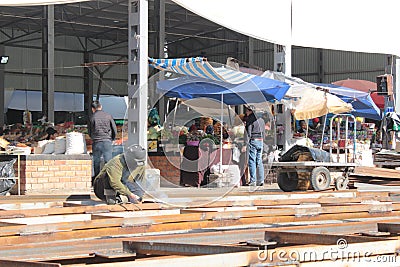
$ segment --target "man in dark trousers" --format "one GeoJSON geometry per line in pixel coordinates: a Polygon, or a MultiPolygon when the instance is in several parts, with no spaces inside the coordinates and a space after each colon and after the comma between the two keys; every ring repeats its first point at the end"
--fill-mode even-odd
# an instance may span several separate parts
{"type": "Polygon", "coordinates": [[[92,178],[92,184],[95,177],[99,174],[100,170],[101,157],[103,156],[104,162],[107,163],[112,157],[112,141],[115,140],[117,132],[116,125],[111,115],[107,113],[102,110],[102,106],[99,101],[94,101],[92,104],[92,110],[93,114],[90,120],[89,134],[93,142],[92,145],[93,162],[94,168],[94,174],[92,178]]]}
{"type": "Polygon", "coordinates": [[[265,122],[261,116],[256,117],[254,113],[255,107],[251,105],[247,107],[246,112],[246,116],[245,127],[246,131],[245,138],[247,146],[248,160],[248,164],[250,175],[250,186],[263,186],[264,182],[264,168],[262,160],[263,148],[263,142],[265,134],[265,122]],[[257,176],[255,175],[257,171],[257,176]]]}
{"type": "Polygon", "coordinates": [[[140,183],[143,183],[143,179],[145,174],[145,167],[144,165],[147,154],[145,149],[138,145],[133,145],[126,148],[123,153],[116,156],[106,163],[100,172],[95,178],[94,183],[94,191],[97,197],[110,205],[114,204],[130,202],[135,203],[141,202],[144,192],[140,183]]]}

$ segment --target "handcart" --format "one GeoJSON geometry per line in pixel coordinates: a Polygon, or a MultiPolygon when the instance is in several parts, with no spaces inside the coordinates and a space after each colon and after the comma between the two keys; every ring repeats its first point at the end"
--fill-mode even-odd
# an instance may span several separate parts
{"type": "Polygon", "coordinates": [[[272,168],[277,172],[277,181],[281,190],[288,192],[299,190],[305,190],[312,189],[317,191],[326,190],[333,184],[337,190],[342,190],[346,189],[349,181],[349,174],[353,172],[355,168],[358,164],[355,163],[356,141],[356,128],[354,124],[353,131],[353,156],[352,162],[349,162],[346,145],[348,144],[349,126],[349,118],[352,118],[355,125],[355,120],[354,116],[347,114],[340,114],[333,117],[330,124],[330,148],[329,153],[320,149],[311,148],[297,145],[288,150],[280,159],[280,162],[272,162],[272,168]],[[340,129],[340,120],[337,120],[336,133],[333,133],[333,122],[336,117],[345,118],[345,127],[344,136],[340,129]],[[332,145],[334,135],[337,139],[338,146],[337,149],[337,162],[333,161],[332,145]],[[339,162],[340,144],[345,152],[344,158],[344,162],[339,162]]]}

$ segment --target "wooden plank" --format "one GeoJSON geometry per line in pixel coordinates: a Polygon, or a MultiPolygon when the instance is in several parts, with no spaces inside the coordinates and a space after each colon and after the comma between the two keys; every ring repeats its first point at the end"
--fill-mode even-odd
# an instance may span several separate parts
{"type": "Polygon", "coordinates": [[[276,228],[242,229],[244,230],[227,229],[223,231],[216,230],[212,231],[193,233],[169,233],[161,235],[158,233],[152,236],[123,237],[117,238],[85,239],[55,242],[50,243],[38,243],[31,245],[27,243],[11,246],[3,246],[0,250],[0,258],[16,259],[23,260],[35,258],[37,260],[45,261],[52,259],[62,259],[83,257],[85,254],[88,258],[90,253],[102,253],[107,254],[107,251],[117,250],[121,250],[121,244],[123,240],[173,242],[182,242],[204,244],[236,244],[247,240],[264,239],[264,234],[265,230],[269,230],[276,229],[277,231],[288,230],[316,233],[327,233],[350,234],[360,231],[371,231],[377,229],[376,222],[346,222],[348,223],[325,224],[319,225],[287,226],[276,228]]]}
{"type": "Polygon", "coordinates": [[[39,209],[48,208],[59,207],[63,207],[63,202],[61,201],[57,202],[41,202],[21,203],[12,203],[6,204],[8,203],[0,204],[0,210],[7,210],[26,209],[39,209]]]}
{"type": "Polygon", "coordinates": [[[357,166],[355,169],[354,173],[350,175],[363,176],[378,177],[384,179],[400,179],[400,171],[392,169],[384,168],[373,167],[357,166]]]}
{"type": "Polygon", "coordinates": [[[28,217],[20,218],[4,219],[0,219],[0,223],[1,222],[16,224],[33,225],[42,224],[46,223],[47,224],[62,222],[84,221],[88,221],[91,220],[91,214],[70,214],[68,215],[59,215],[40,217],[28,217]]]}
{"type": "MultiPolygon", "coordinates": [[[[135,218],[135,216],[127,216],[128,219],[121,218],[109,219],[97,219],[103,217],[93,215],[93,220],[87,221],[86,220],[55,223],[47,223],[46,217],[37,217],[36,221],[41,222],[54,231],[67,231],[114,227],[120,227],[124,225],[135,226],[145,225],[149,226],[153,224],[162,224],[182,222],[191,222],[212,220],[216,221],[246,219],[250,221],[254,218],[258,218],[257,221],[262,221],[266,223],[274,223],[278,221],[275,218],[281,218],[286,221],[290,221],[290,216],[297,216],[296,221],[304,220],[301,217],[311,220],[317,220],[321,218],[333,219],[346,218],[371,218],[378,217],[378,213],[372,217],[362,212],[367,212],[374,211],[374,207],[378,212],[380,207],[373,204],[358,204],[356,205],[319,207],[319,208],[308,207],[308,205],[301,205],[288,208],[281,208],[250,210],[226,212],[206,212],[168,215],[150,216],[143,216],[137,219],[131,220],[128,217],[135,218]],[[308,218],[311,213],[314,218],[308,218]],[[326,216],[321,215],[326,213],[326,216]]],[[[22,233],[33,233],[37,232],[37,228],[32,228],[25,226],[1,226],[0,236],[18,235],[22,233]]],[[[395,216],[399,214],[400,204],[391,204],[390,207],[395,211],[385,214],[385,216],[395,216]]],[[[114,213],[109,213],[112,218],[114,213]]],[[[133,214],[136,212],[130,212],[133,214]]],[[[79,217],[79,215],[73,215],[79,217]]]]}
{"type": "MultiPolygon", "coordinates": [[[[273,223],[277,222],[276,218],[280,218],[285,221],[301,221],[303,216],[308,220],[330,219],[371,218],[378,217],[383,213],[376,212],[370,216],[367,212],[375,211],[379,211],[380,207],[373,204],[356,204],[358,205],[336,206],[331,206],[315,208],[309,208],[305,205],[288,208],[260,209],[252,211],[210,212],[164,215],[158,216],[144,216],[133,220],[121,218],[109,219],[97,219],[102,216],[94,217],[95,219],[88,221],[76,221],[56,223],[46,223],[46,217],[37,217],[37,220],[42,222],[51,229],[55,231],[67,231],[102,228],[127,226],[140,226],[145,225],[174,223],[181,222],[191,222],[212,220],[216,221],[245,219],[251,223],[252,218],[257,222],[273,223]],[[297,216],[297,219],[288,219],[292,216],[297,216]],[[313,218],[308,217],[311,213],[313,218]]],[[[36,228],[33,229],[26,226],[1,226],[0,236],[6,236],[37,232],[36,228]]],[[[391,208],[395,211],[382,215],[386,217],[395,216],[399,214],[400,204],[391,204],[391,208]]]]}
{"type": "Polygon", "coordinates": [[[97,219],[107,217],[116,217],[123,218],[142,217],[158,216],[173,215],[177,215],[181,213],[181,209],[169,209],[167,210],[152,210],[134,211],[120,212],[100,213],[92,214],[92,219],[97,219]]]}
{"type": "MultiPolygon", "coordinates": [[[[6,236],[0,237],[0,244],[9,245],[28,243],[48,242],[81,238],[95,238],[101,236],[110,236],[127,235],[147,232],[145,233],[194,229],[200,229],[232,226],[237,225],[239,226],[257,224],[271,224],[287,222],[295,222],[329,220],[336,220],[354,218],[361,218],[380,217],[389,219],[393,216],[399,216],[400,212],[396,211],[389,214],[369,214],[368,212],[335,214],[327,214],[316,216],[307,217],[283,216],[261,217],[240,218],[228,217],[223,219],[210,221],[208,220],[203,220],[188,222],[155,224],[137,223],[133,220],[132,224],[128,221],[127,227],[110,227],[94,229],[90,229],[90,223],[88,223],[85,230],[63,231],[55,232],[51,234],[41,234],[22,236],[6,236]]],[[[112,221],[117,219],[108,219],[112,221]]],[[[100,222],[105,220],[96,220],[100,222]]]]}
{"type": "Polygon", "coordinates": [[[110,205],[86,206],[70,207],[52,208],[40,209],[20,210],[4,210],[0,211],[0,218],[13,218],[30,217],[39,216],[54,215],[67,214],[90,213],[95,213],[119,211],[119,212],[126,211],[145,210],[166,209],[169,207],[161,204],[152,203],[150,204],[140,204],[136,205],[132,204],[116,205],[110,205]]]}

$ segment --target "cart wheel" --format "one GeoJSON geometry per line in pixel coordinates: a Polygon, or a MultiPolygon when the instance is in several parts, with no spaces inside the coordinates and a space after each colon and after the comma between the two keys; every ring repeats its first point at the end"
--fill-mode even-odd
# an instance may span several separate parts
{"type": "Polygon", "coordinates": [[[349,183],[348,178],[347,180],[344,176],[341,176],[337,177],[337,178],[335,182],[335,188],[338,190],[343,190],[347,189],[348,181],[349,183]]]}
{"type": "Polygon", "coordinates": [[[278,185],[282,191],[286,192],[290,192],[296,190],[298,185],[298,177],[297,172],[280,172],[278,176],[277,181],[278,185]]]}
{"type": "Polygon", "coordinates": [[[318,191],[327,189],[330,185],[331,181],[331,178],[330,173],[328,169],[324,167],[317,167],[313,169],[311,173],[311,184],[313,188],[313,189],[318,191]]]}

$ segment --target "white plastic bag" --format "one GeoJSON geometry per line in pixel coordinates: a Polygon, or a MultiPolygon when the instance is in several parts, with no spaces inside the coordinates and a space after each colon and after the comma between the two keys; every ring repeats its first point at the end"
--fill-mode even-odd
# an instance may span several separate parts
{"type": "Polygon", "coordinates": [[[55,145],[54,154],[64,154],[66,151],[66,138],[62,136],[58,137],[56,137],[55,141],[55,145]]]}
{"type": "Polygon", "coordinates": [[[41,140],[43,141],[38,141],[37,147],[34,148],[34,154],[42,154],[46,145],[49,141],[47,140],[41,140]]]}
{"type": "Polygon", "coordinates": [[[68,155],[84,154],[85,152],[85,146],[84,141],[83,134],[78,132],[71,132],[66,134],[66,150],[65,154],[68,155]]]}
{"type": "Polygon", "coordinates": [[[42,153],[43,154],[50,154],[54,153],[55,148],[55,144],[54,140],[49,140],[44,147],[44,149],[42,153]]]}

